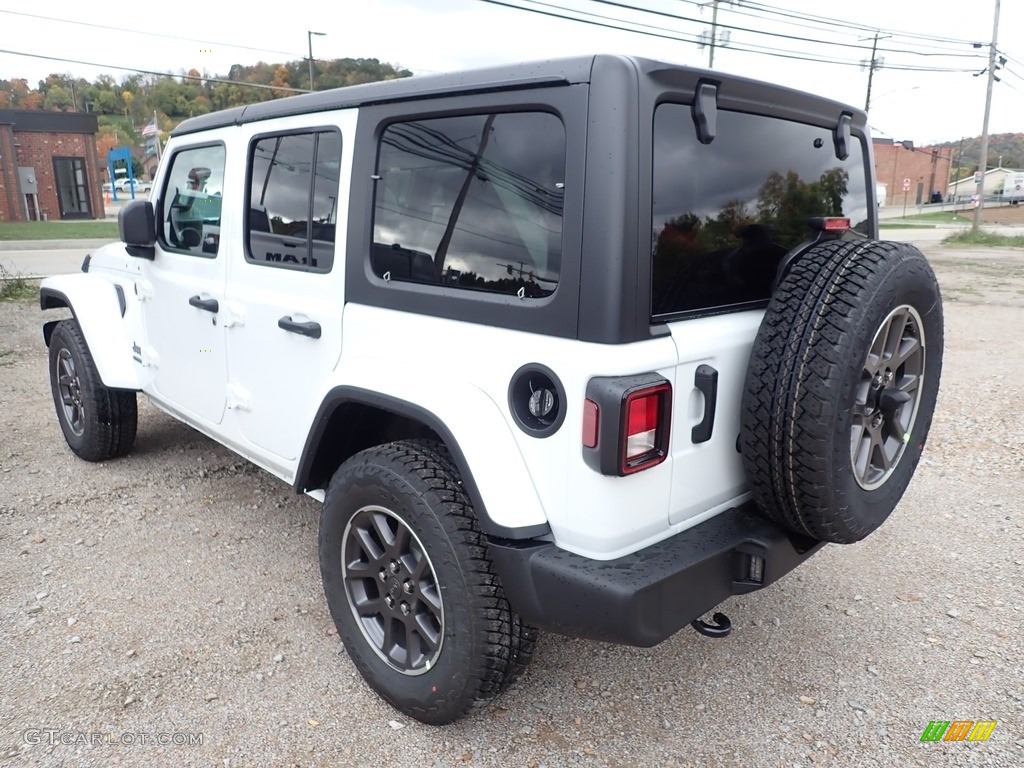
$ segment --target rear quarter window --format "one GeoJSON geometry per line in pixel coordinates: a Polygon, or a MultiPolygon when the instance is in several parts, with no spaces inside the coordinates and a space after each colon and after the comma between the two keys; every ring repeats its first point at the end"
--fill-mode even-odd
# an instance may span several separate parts
{"type": "Polygon", "coordinates": [[[541,111],[466,115],[393,123],[384,130],[380,143],[376,179],[371,267],[380,278],[542,299],[556,290],[561,269],[566,143],[565,127],[556,115],[541,111]]]}
{"type": "Polygon", "coordinates": [[[717,135],[710,144],[701,144],[695,134],[690,106],[668,103],[657,106],[654,119],[652,247],[652,316],[656,318],[744,309],[766,303],[779,261],[788,251],[810,236],[809,219],[821,216],[847,216],[858,233],[867,234],[869,217],[863,145],[856,137],[850,144],[849,157],[841,162],[835,155],[831,129],[763,116],[723,110],[718,112],[717,135]]]}

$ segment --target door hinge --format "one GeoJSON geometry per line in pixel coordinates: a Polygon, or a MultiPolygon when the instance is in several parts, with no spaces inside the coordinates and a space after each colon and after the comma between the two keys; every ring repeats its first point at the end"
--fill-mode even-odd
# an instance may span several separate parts
{"type": "Polygon", "coordinates": [[[152,297],[153,293],[152,285],[148,281],[142,280],[136,280],[134,284],[134,290],[136,295],[140,301],[145,301],[152,297]]]}
{"type": "Polygon", "coordinates": [[[245,326],[245,312],[242,306],[233,302],[222,302],[219,315],[221,327],[245,326]]]}
{"type": "Polygon", "coordinates": [[[144,367],[158,367],[158,356],[153,348],[133,343],[132,348],[132,354],[135,361],[144,367]]]}
{"type": "Polygon", "coordinates": [[[227,408],[242,411],[251,411],[250,400],[250,396],[248,392],[239,386],[234,384],[227,384],[227,408]]]}

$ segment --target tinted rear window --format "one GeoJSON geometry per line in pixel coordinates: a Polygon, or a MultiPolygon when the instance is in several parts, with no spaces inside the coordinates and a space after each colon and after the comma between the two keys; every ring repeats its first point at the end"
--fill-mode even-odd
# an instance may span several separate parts
{"type": "Polygon", "coordinates": [[[785,120],[730,111],[718,111],[716,138],[707,146],[698,142],[689,105],[663,104],[657,108],[654,121],[652,315],[659,316],[748,308],[765,303],[781,256],[809,236],[808,220],[820,216],[846,216],[862,235],[868,232],[868,206],[862,146],[858,140],[851,142],[849,157],[844,162],[836,158],[831,130],[785,120]]]}

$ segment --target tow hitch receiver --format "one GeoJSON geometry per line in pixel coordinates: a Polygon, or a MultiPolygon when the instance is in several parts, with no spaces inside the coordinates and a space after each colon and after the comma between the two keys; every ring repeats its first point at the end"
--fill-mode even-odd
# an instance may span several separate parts
{"type": "Polygon", "coordinates": [[[712,617],[713,624],[706,622],[702,619],[696,619],[691,622],[691,626],[699,633],[708,637],[715,638],[723,638],[729,635],[732,629],[731,622],[724,614],[717,612],[712,617]]]}

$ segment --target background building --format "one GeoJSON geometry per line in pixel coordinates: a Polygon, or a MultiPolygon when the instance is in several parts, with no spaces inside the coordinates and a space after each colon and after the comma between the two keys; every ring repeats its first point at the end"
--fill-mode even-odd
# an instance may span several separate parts
{"type": "Polygon", "coordinates": [[[96,137],[98,122],[95,114],[29,110],[0,110],[0,222],[48,219],[102,219],[105,215],[101,190],[102,170],[97,161],[96,137]]]}
{"type": "Polygon", "coordinates": [[[953,147],[914,147],[912,142],[895,142],[890,139],[875,138],[873,142],[873,147],[876,181],[886,186],[886,199],[880,202],[885,205],[920,204],[929,202],[936,191],[944,197],[951,179],[953,147]]]}
{"type": "MultiPolygon", "coordinates": [[[[998,167],[986,171],[983,182],[983,193],[987,196],[995,195],[1001,197],[1004,190],[1012,190],[1008,185],[1011,179],[1015,179],[1024,174],[1024,170],[998,167]]],[[[948,188],[948,199],[964,202],[977,194],[977,185],[976,178],[972,175],[950,184],[948,188]]],[[[1006,193],[1018,197],[1022,196],[1020,191],[1013,190],[1006,193]]]]}

